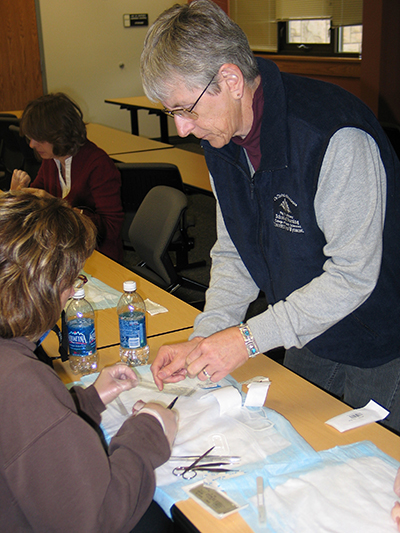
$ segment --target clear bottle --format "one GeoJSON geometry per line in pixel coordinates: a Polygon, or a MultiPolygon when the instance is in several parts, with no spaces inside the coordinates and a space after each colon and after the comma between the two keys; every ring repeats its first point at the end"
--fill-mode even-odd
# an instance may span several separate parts
{"type": "Polygon", "coordinates": [[[147,343],[146,330],[146,311],[144,301],[136,291],[136,282],[132,281],[126,281],[123,285],[124,292],[119,301],[117,307],[117,311],[119,323],[120,339],[120,357],[121,361],[131,366],[143,365],[147,363],[149,356],[149,347],[147,343]]]}
{"type": "Polygon", "coordinates": [[[66,311],[66,320],[68,332],[69,354],[69,361],[72,372],[78,374],[78,373],[87,374],[97,371],[98,359],[95,329],[95,318],[94,311],[91,305],[85,298],[85,292],[84,288],[79,288],[75,293],[66,311]]]}

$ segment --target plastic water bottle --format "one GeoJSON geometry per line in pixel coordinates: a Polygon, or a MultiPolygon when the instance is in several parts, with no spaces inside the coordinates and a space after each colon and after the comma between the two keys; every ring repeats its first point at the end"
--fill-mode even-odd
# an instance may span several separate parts
{"type": "Polygon", "coordinates": [[[121,361],[131,366],[143,365],[147,363],[149,356],[149,347],[147,343],[146,330],[146,311],[144,301],[136,291],[136,282],[132,281],[126,281],[123,285],[124,292],[119,301],[117,307],[117,312],[119,321],[120,341],[120,357],[121,361]]]}
{"type": "Polygon", "coordinates": [[[78,373],[87,374],[97,371],[98,357],[96,344],[95,323],[95,318],[94,311],[91,305],[85,298],[85,293],[84,288],[79,288],[75,293],[66,311],[66,320],[68,332],[69,354],[69,361],[72,372],[78,374],[78,373]]]}

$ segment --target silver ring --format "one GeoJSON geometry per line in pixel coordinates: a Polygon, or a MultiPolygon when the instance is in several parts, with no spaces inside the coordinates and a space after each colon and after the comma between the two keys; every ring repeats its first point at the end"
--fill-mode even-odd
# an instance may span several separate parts
{"type": "Polygon", "coordinates": [[[209,373],[204,369],[202,370],[204,371],[202,371],[204,375],[208,378],[209,378],[211,377],[209,373]]]}

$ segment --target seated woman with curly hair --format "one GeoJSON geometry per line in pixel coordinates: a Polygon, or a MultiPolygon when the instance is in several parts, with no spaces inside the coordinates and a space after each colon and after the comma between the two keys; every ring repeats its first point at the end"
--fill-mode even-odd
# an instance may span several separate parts
{"type": "Polygon", "coordinates": [[[74,387],[69,391],[51,366],[39,360],[35,353],[38,341],[53,327],[73,290],[74,281],[94,248],[96,239],[95,227],[88,217],[71,208],[66,201],[52,196],[43,191],[28,190],[0,194],[0,531],[5,532],[127,532],[142,533],[148,531],[165,533],[172,523],[152,500],[155,488],[154,470],[168,459],[177,427],[174,412],[154,403],[147,403],[143,413],[135,403],[133,415],[127,418],[106,450],[98,433],[101,411],[123,391],[129,390],[137,384],[137,378],[132,369],[122,363],[104,368],[93,385],[86,388],[74,387]]]}

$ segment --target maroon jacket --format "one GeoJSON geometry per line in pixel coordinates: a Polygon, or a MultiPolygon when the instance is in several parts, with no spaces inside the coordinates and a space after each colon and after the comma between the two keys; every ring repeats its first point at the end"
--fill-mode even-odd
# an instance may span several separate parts
{"type": "MultiPolygon", "coordinates": [[[[147,414],[128,418],[111,441],[107,455],[94,428],[79,415],[72,396],[51,367],[38,360],[34,354],[35,344],[23,338],[7,339],[0,338],[0,532],[5,533],[25,532],[123,533],[131,531],[151,503],[155,488],[154,470],[169,458],[170,451],[169,444],[157,419],[147,414]]],[[[101,411],[105,408],[92,385],[86,389],[75,387],[80,409],[95,422],[99,424],[101,411]]]]}
{"type": "MultiPolygon", "coordinates": [[[[118,262],[122,262],[122,243],[121,232],[124,216],[121,203],[121,195],[120,191],[121,181],[119,172],[110,158],[105,152],[88,140],[72,159],[71,172],[71,189],[66,199],[72,207],[78,207],[83,209],[84,214],[91,218],[98,230],[98,250],[118,262]]],[[[61,197],[62,193],[59,178],[58,167],[53,159],[43,160],[37,176],[29,186],[44,190],[56,197],[61,197]]]]}

